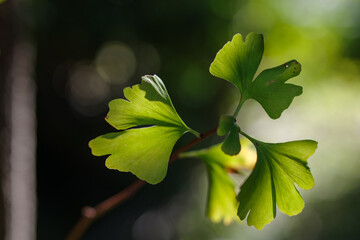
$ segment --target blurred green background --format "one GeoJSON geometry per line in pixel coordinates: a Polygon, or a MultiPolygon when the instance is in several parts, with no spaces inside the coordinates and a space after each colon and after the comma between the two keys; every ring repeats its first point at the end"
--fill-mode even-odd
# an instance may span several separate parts
{"type": "MultiPolygon", "coordinates": [[[[96,204],[121,190],[136,179],[131,175],[106,169],[103,158],[92,157],[87,144],[90,139],[113,130],[104,120],[107,110],[107,102],[115,98],[123,97],[122,88],[141,82],[140,77],[145,74],[158,74],[165,83],[178,113],[189,126],[202,133],[216,126],[220,114],[233,112],[238,97],[235,88],[225,81],[212,77],[208,69],[218,50],[237,33],[245,35],[250,32],[264,33],[265,42],[264,56],[259,70],[278,65],[294,58],[302,64],[302,74],[291,81],[304,87],[304,91],[282,115],[279,120],[271,120],[257,102],[248,101],[242,109],[238,120],[244,131],[264,141],[277,142],[301,139],[313,139],[319,141],[319,148],[309,162],[316,184],[312,190],[301,192],[307,205],[299,216],[288,217],[279,212],[277,218],[260,232],[242,223],[226,226],[211,223],[205,216],[206,187],[207,183],[204,165],[193,159],[179,161],[172,165],[164,182],[155,186],[147,186],[131,200],[97,221],[85,235],[83,239],[158,239],[357,239],[360,234],[360,173],[360,0],[226,0],[189,0],[175,1],[153,0],[81,0],[75,1],[45,0],[28,1],[21,16],[31,35],[36,49],[35,77],[37,92],[38,147],[37,151],[38,211],[37,239],[63,239],[78,219],[81,207],[96,204]]],[[[177,147],[192,138],[188,136],[181,139],[177,147]]],[[[212,138],[202,146],[214,143],[220,139],[212,138]]]]}

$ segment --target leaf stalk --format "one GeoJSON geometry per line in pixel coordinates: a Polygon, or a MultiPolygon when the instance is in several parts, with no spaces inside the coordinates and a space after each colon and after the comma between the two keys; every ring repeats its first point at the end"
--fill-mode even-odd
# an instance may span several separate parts
{"type": "Polygon", "coordinates": [[[240,98],[239,103],[233,115],[234,118],[236,119],[244,102],[245,102],[245,97],[244,99],[241,95],[240,98]]]}

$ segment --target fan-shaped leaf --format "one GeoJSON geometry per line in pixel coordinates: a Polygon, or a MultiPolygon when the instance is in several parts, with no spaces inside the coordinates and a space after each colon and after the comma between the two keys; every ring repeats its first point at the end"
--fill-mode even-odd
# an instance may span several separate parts
{"type": "Polygon", "coordinates": [[[241,188],[238,198],[240,204],[238,211],[239,219],[244,219],[248,213],[247,221],[249,225],[254,225],[257,229],[261,229],[275,218],[276,214],[276,204],[282,212],[288,215],[295,215],[301,212],[304,206],[304,202],[294,184],[295,183],[300,187],[304,189],[309,189],[313,187],[314,181],[307,164],[307,160],[315,151],[317,147],[317,142],[310,140],[297,141],[274,144],[265,143],[252,139],[257,151],[257,162],[253,171],[241,188]]]}
{"type": "Polygon", "coordinates": [[[274,119],[279,118],[282,112],[289,107],[294,97],[302,94],[302,87],[296,85],[290,84],[285,83],[287,80],[300,74],[301,66],[295,59],[277,67],[265,70],[259,74],[259,75],[252,83],[249,87],[249,89],[246,94],[246,98],[252,98],[259,102],[263,107],[269,116],[274,119]]]}
{"type": "Polygon", "coordinates": [[[90,141],[89,145],[92,151],[95,156],[110,155],[106,161],[106,166],[111,169],[115,169],[126,172],[131,172],[141,179],[153,184],[159,183],[166,175],[169,157],[176,142],[181,136],[187,132],[191,132],[199,137],[199,134],[185,125],[176,112],[173,106],[164,84],[159,77],[155,76],[143,76],[141,85],[136,85],[131,88],[124,89],[124,94],[127,99],[118,99],[114,100],[109,103],[110,110],[106,118],[109,123],[117,129],[124,131],[102,135],[90,141]]]}

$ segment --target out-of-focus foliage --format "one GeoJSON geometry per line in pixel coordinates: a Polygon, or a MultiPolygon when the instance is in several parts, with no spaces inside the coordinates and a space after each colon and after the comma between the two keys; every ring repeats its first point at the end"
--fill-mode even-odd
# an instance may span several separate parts
{"type": "Polygon", "coordinates": [[[223,221],[227,225],[234,221],[239,221],[239,217],[237,215],[237,211],[238,203],[236,199],[236,188],[233,174],[240,173],[245,170],[252,170],[256,161],[256,153],[250,141],[245,138],[241,138],[242,149],[240,153],[234,156],[230,156],[224,153],[221,148],[221,144],[216,145],[211,148],[188,152],[182,154],[181,157],[196,157],[201,159],[206,165],[208,173],[208,178],[209,184],[207,205],[206,209],[207,215],[212,221],[217,222],[223,221]]]}

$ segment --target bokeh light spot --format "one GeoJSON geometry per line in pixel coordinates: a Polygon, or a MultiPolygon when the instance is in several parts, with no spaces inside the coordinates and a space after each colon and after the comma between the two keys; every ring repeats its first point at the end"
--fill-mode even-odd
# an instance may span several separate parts
{"type": "Polygon", "coordinates": [[[110,89],[108,85],[101,77],[92,66],[85,65],[81,65],[76,67],[67,85],[67,97],[71,105],[81,114],[90,116],[98,114],[103,111],[104,102],[108,100],[107,97],[109,95],[110,89]]]}
{"type": "Polygon", "coordinates": [[[98,73],[102,78],[110,83],[115,84],[121,84],[125,83],[132,77],[135,72],[136,68],[136,57],[131,48],[120,42],[106,43],[100,50],[97,56],[95,61],[96,69],[98,73]]]}

